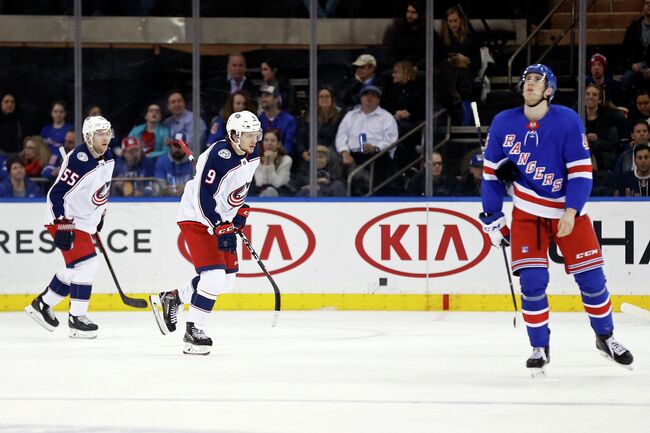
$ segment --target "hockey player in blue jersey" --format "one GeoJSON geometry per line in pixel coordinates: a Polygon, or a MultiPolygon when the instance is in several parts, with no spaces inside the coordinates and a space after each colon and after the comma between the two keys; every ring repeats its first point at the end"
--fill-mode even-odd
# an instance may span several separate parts
{"type": "Polygon", "coordinates": [[[178,308],[184,304],[189,304],[189,312],[184,339],[185,344],[184,354],[208,355],[213,342],[205,333],[206,322],[218,296],[233,289],[238,266],[236,233],[244,228],[250,209],[244,202],[250,188],[254,173],[260,162],[258,143],[262,138],[261,123],[249,110],[231,114],[226,123],[227,139],[215,142],[199,156],[194,177],[186,184],[177,218],[177,222],[191,257],[197,276],[181,289],[162,293],[150,297],[153,312],[162,333],[167,334],[176,330],[178,308]]]}
{"type": "Polygon", "coordinates": [[[48,287],[25,308],[27,314],[46,329],[52,331],[60,324],[52,309],[66,297],[70,296],[70,307],[68,321],[70,338],[96,338],[98,326],[86,316],[90,299],[92,286],[98,266],[95,248],[92,236],[102,228],[106,206],[108,200],[114,165],[113,156],[108,146],[113,136],[113,132],[110,122],[101,116],[93,116],[85,119],[82,130],[84,143],[76,147],[64,158],[57,178],[47,195],[47,205],[44,218],[46,228],[53,238],[54,244],[61,252],[65,261],[66,267],[55,274],[48,287]]]}
{"type": "Polygon", "coordinates": [[[524,107],[503,111],[494,118],[489,130],[485,152],[482,194],[483,211],[480,215],[484,230],[489,236],[494,246],[510,245],[510,234],[502,208],[503,200],[508,189],[513,198],[512,233],[512,272],[520,278],[523,317],[533,351],[526,364],[534,376],[545,373],[545,366],[550,360],[549,306],[545,290],[549,281],[548,264],[548,249],[551,240],[555,240],[565,260],[565,271],[573,276],[580,289],[584,307],[596,336],[596,346],[602,355],[623,366],[631,369],[633,355],[613,337],[612,307],[603,269],[604,262],[597,238],[585,208],[592,186],[592,170],[589,150],[582,122],[575,112],[565,107],[550,104],[557,87],[557,81],[551,69],[540,63],[525,68],[520,80],[524,103],[524,107]]]}

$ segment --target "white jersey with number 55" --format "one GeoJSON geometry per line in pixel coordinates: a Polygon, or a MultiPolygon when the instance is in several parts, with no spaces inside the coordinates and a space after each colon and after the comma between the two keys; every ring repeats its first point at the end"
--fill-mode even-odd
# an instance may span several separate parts
{"type": "Polygon", "coordinates": [[[80,144],[65,157],[56,180],[47,195],[47,205],[44,221],[46,225],[52,224],[55,219],[61,219],[65,218],[73,220],[76,228],[91,234],[95,233],[109,196],[114,166],[113,155],[109,148],[98,160],[93,157],[85,144],[80,144]]]}
{"type": "Polygon", "coordinates": [[[259,145],[251,154],[242,156],[236,154],[228,140],[221,140],[213,144],[199,156],[194,177],[186,184],[177,218],[177,222],[188,221],[196,221],[211,229],[225,221],[231,221],[236,214],[238,209],[243,205],[251,185],[254,173],[260,162],[259,145]]]}

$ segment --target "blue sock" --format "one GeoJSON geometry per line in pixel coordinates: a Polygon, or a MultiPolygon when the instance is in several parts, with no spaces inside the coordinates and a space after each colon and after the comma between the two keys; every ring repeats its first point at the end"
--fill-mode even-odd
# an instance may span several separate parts
{"type": "Polygon", "coordinates": [[[598,336],[608,336],[612,334],[614,329],[612,315],[612,308],[609,293],[606,286],[606,279],[602,268],[598,268],[573,275],[580,289],[584,308],[588,315],[593,329],[598,336]]]}
{"type": "Polygon", "coordinates": [[[522,311],[524,320],[526,324],[530,343],[532,347],[544,347],[549,346],[549,335],[550,333],[548,325],[549,315],[549,308],[546,290],[549,280],[549,274],[547,268],[525,268],[520,270],[519,274],[522,296],[522,311]]]}

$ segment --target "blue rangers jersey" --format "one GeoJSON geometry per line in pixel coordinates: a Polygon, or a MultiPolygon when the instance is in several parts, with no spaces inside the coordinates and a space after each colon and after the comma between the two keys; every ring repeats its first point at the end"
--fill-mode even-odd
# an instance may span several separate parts
{"type": "Polygon", "coordinates": [[[259,146],[255,146],[254,152],[249,155],[240,156],[235,153],[228,140],[222,140],[214,143],[198,157],[195,177],[186,183],[177,218],[177,222],[188,221],[198,222],[210,228],[214,228],[222,222],[231,221],[243,204],[250,188],[254,173],[260,162],[259,146]]]}
{"type": "Polygon", "coordinates": [[[85,144],[79,145],[64,158],[58,175],[55,182],[48,192],[47,197],[47,206],[45,214],[45,225],[52,224],[55,219],[67,218],[73,220],[76,228],[93,235],[105,209],[109,195],[114,166],[113,154],[109,148],[102,157],[97,160],[93,157],[85,144]]]}
{"type": "Polygon", "coordinates": [[[588,144],[582,123],[578,115],[572,110],[563,106],[551,105],[546,115],[538,121],[529,121],[524,114],[523,107],[503,111],[495,117],[489,129],[484,157],[484,170],[482,184],[482,201],[484,211],[489,213],[500,212],[506,191],[504,186],[495,175],[495,169],[508,160],[512,161],[518,169],[519,177],[514,183],[512,193],[514,206],[530,214],[547,218],[559,219],[563,214],[565,208],[574,208],[578,215],[584,214],[584,206],[590,194],[592,185],[592,168],[588,144]]]}

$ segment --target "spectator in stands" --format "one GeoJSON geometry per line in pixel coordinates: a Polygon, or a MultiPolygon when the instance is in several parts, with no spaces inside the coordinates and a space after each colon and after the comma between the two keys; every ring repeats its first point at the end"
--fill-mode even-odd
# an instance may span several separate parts
{"type": "Polygon", "coordinates": [[[638,144],[634,149],[634,154],[635,170],[624,173],[620,189],[616,195],[625,196],[642,196],[646,197],[650,196],[650,190],[649,186],[650,176],[650,147],[646,144],[638,144]]]}
{"type": "Polygon", "coordinates": [[[43,139],[39,136],[27,136],[23,141],[23,148],[19,156],[20,159],[24,166],[26,175],[28,177],[40,177],[42,168],[46,166],[51,154],[43,139]]]}
{"type": "MultiPolygon", "coordinates": [[[[456,179],[447,175],[444,170],[443,158],[441,153],[434,151],[432,155],[432,163],[431,167],[432,175],[432,196],[451,196],[455,189],[456,179]]],[[[424,196],[426,190],[425,185],[426,173],[424,168],[409,179],[406,188],[407,195],[414,196],[424,196]]]]}
{"type": "Polygon", "coordinates": [[[284,110],[295,116],[298,112],[295,88],[290,84],[288,80],[279,75],[279,67],[277,62],[274,58],[269,58],[262,62],[260,66],[260,70],[264,84],[278,88],[280,93],[279,106],[284,110]]]}
{"type": "Polygon", "coordinates": [[[608,66],[606,57],[599,53],[595,53],[589,60],[590,75],[586,76],[586,84],[597,84],[602,90],[604,103],[610,103],[615,107],[619,108],[627,114],[625,90],[621,82],[613,79],[612,75],[608,73],[607,68],[608,66]]]}
{"type": "Polygon", "coordinates": [[[396,20],[392,26],[387,29],[384,35],[383,43],[390,48],[390,57],[393,63],[402,60],[410,61],[412,64],[417,65],[425,58],[426,49],[425,2],[418,0],[410,0],[407,4],[405,15],[402,19],[396,20]]]}
{"type": "Polygon", "coordinates": [[[631,140],[627,149],[619,155],[613,172],[618,175],[620,179],[626,173],[634,170],[634,157],[633,153],[636,146],[641,144],[648,145],[650,137],[650,132],[648,124],[642,120],[638,120],[633,126],[631,134],[631,140]]]}
{"type": "Polygon", "coordinates": [[[142,143],[144,152],[147,157],[155,159],[162,155],[167,153],[167,142],[170,135],[169,127],[162,123],[162,114],[161,107],[157,104],[150,104],[144,117],[145,123],[136,126],[132,128],[128,135],[130,137],[135,137],[142,143]]]}
{"type": "Polygon", "coordinates": [[[27,198],[42,197],[42,193],[39,186],[26,177],[25,172],[25,167],[18,157],[10,157],[7,162],[8,177],[2,182],[0,182],[0,198],[27,198]]]}
{"type": "Polygon", "coordinates": [[[22,126],[16,110],[16,100],[13,94],[7,93],[3,95],[0,105],[0,153],[15,154],[19,152],[20,150],[22,135],[22,126]]]}
{"type": "Polygon", "coordinates": [[[7,156],[2,153],[0,153],[0,182],[4,181],[8,177],[7,160],[7,156]]]}
{"type": "Polygon", "coordinates": [[[255,95],[258,89],[246,75],[247,69],[246,59],[242,53],[231,53],[228,58],[226,76],[218,79],[215,85],[216,89],[216,94],[214,98],[214,104],[210,104],[208,112],[212,113],[219,112],[223,106],[229,95],[239,91],[245,91],[250,95],[255,95]]]}
{"type": "Polygon", "coordinates": [[[375,57],[369,54],[362,54],[351,64],[355,69],[355,76],[342,86],[338,95],[338,99],[344,108],[349,109],[359,104],[359,93],[362,88],[368,86],[383,87],[376,73],[377,63],[375,57]]]}
{"type": "Polygon", "coordinates": [[[207,141],[207,144],[210,145],[215,142],[226,138],[226,122],[232,113],[239,112],[245,110],[255,113],[257,112],[257,104],[246,91],[239,90],[229,95],[219,114],[212,119],[209,133],[207,141]]]}
{"type": "MultiPolygon", "coordinates": [[[[332,88],[328,86],[323,86],[318,90],[317,111],[317,143],[330,148],[334,148],[337,131],[341,118],[341,111],[336,105],[332,88]]],[[[299,124],[300,131],[297,136],[301,137],[297,140],[298,152],[302,157],[301,163],[297,169],[301,169],[303,164],[309,161],[309,115],[305,116],[306,121],[299,124]]]]}
{"type": "MultiPolygon", "coordinates": [[[[127,137],[122,140],[122,156],[116,158],[113,178],[134,178],[154,177],[155,171],[155,160],[145,157],[141,144],[137,138],[133,137],[127,137]]],[[[121,180],[113,182],[117,195],[127,197],[134,197],[151,196],[154,192],[154,188],[151,181],[127,181],[121,180]]]]}
{"type": "Polygon", "coordinates": [[[619,111],[612,108],[610,104],[605,104],[603,91],[597,84],[590,84],[586,86],[585,95],[585,123],[586,135],[590,149],[596,161],[596,169],[611,171],[614,167],[618,153],[618,144],[619,140],[626,136],[626,120],[623,114],[619,111]]]}
{"type": "Polygon", "coordinates": [[[261,103],[262,113],[259,117],[264,132],[274,129],[278,131],[282,143],[287,154],[293,158],[296,150],[295,144],[296,134],[296,119],[289,113],[279,108],[279,100],[280,96],[279,89],[273,86],[263,85],[260,88],[261,103]]]}
{"type": "Polygon", "coordinates": [[[459,180],[455,194],[459,196],[481,196],[481,184],[483,173],[483,156],[480,152],[475,154],[471,157],[468,172],[462,176],[459,180]]]}
{"type": "MultiPolygon", "coordinates": [[[[361,104],[345,115],[338,129],[336,139],[336,149],[341,155],[343,164],[347,171],[346,176],[355,166],[363,163],[380,151],[386,148],[398,139],[398,131],[397,124],[393,116],[380,106],[380,99],[382,95],[381,89],[375,86],[366,86],[361,90],[360,95],[361,104]]],[[[384,165],[383,170],[375,168],[376,175],[384,176],[388,173],[390,161],[383,159],[378,166],[384,165]]],[[[357,193],[361,192],[368,180],[367,176],[359,179],[356,189],[357,193]]]]}
{"type": "Polygon", "coordinates": [[[441,25],[441,43],[437,48],[443,59],[439,64],[439,71],[442,88],[444,95],[442,99],[444,104],[451,109],[456,119],[461,118],[462,102],[474,100],[474,82],[481,65],[480,47],[473,34],[469,31],[466,19],[457,7],[450,7],[446,12],[441,25]]]}
{"type": "Polygon", "coordinates": [[[643,120],[648,122],[650,118],[650,94],[648,90],[644,88],[637,90],[634,101],[635,101],[635,105],[630,111],[628,117],[630,119],[634,122],[637,120],[643,120]]]}
{"type": "MultiPolygon", "coordinates": [[[[324,197],[345,196],[346,192],[346,188],[342,176],[341,166],[330,147],[319,145],[316,148],[316,189],[318,197],[324,197]]],[[[304,164],[297,173],[294,184],[298,190],[295,196],[310,197],[310,179],[309,164],[304,164]]],[[[309,161],[309,153],[307,157],[309,161]]]]}
{"type": "MultiPolygon", "coordinates": [[[[56,153],[52,153],[47,164],[43,169],[40,176],[47,178],[51,181],[54,181],[58,175],[60,168],[62,164],[63,158],[58,150],[56,153]]],[[[67,154],[76,147],[76,135],[74,130],[71,130],[66,133],[64,140],[64,149],[67,154]]]]}
{"type": "Polygon", "coordinates": [[[86,110],[86,117],[97,116],[102,116],[103,112],[100,106],[95,104],[89,106],[86,110]]]}
{"type": "Polygon", "coordinates": [[[184,186],[193,175],[193,166],[180,146],[179,139],[184,139],[183,135],[178,133],[169,146],[168,153],[159,157],[156,162],[155,169],[155,177],[162,180],[160,187],[162,187],[160,195],[167,196],[181,196],[184,190],[184,186]]]}
{"type": "Polygon", "coordinates": [[[48,146],[52,154],[57,153],[59,147],[63,146],[66,133],[73,129],[73,125],[66,122],[66,106],[65,102],[61,100],[57,100],[52,103],[51,112],[52,123],[44,126],[40,131],[40,135],[48,146]]]}
{"type": "Polygon", "coordinates": [[[292,162],[292,158],[287,154],[282,144],[279,131],[271,129],[272,130],[265,130],[260,156],[260,164],[254,174],[255,187],[254,191],[260,196],[273,197],[292,195],[289,187],[292,162]]]}
{"type": "MultiPolygon", "coordinates": [[[[186,108],[185,98],[181,92],[176,90],[169,93],[167,103],[167,108],[171,115],[163,123],[170,129],[170,136],[166,138],[166,143],[170,144],[172,140],[171,137],[181,132],[187,139],[186,144],[191,145],[194,143],[193,130],[193,113],[186,108]]],[[[202,147],[205,136],[206,126],[201,118],[199,128],[199,136],[196,141],[202,147]]]]}
{"type": "Polygon", "coordinates": [[[643,12],[643,16],[637,19],[630,24],[626,30],[622,46],[626,61],[626,70],[621,80],[624,86],[628,89],[633,89],[639,87],[646,81],[650,79],[650,35],[650,0],[644,0],[643,12]]]}

